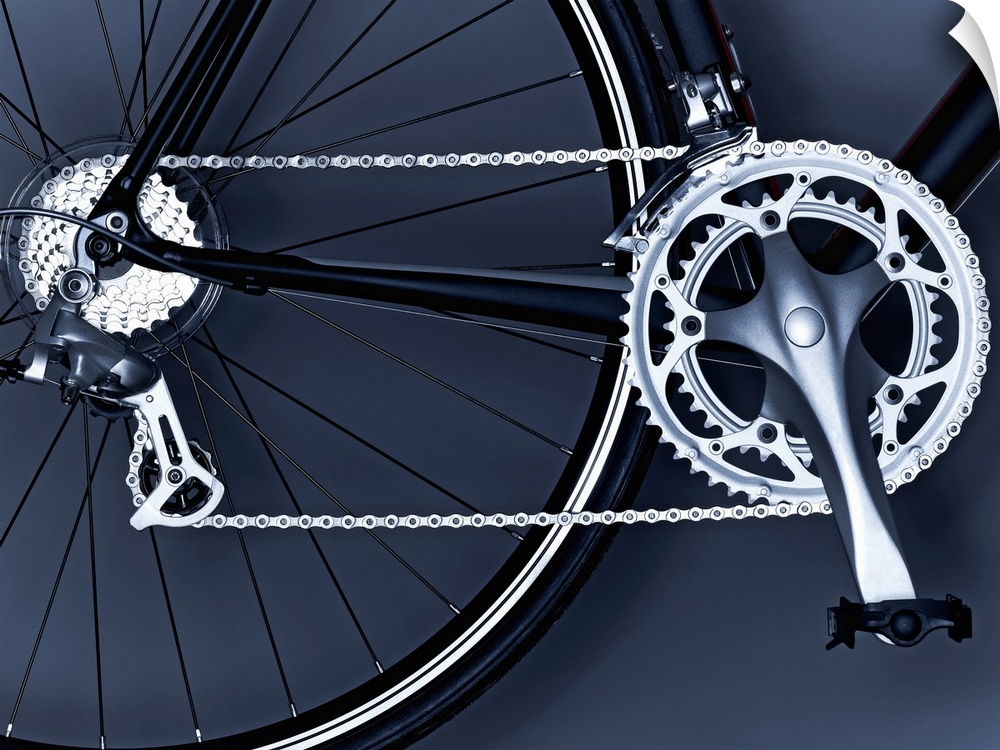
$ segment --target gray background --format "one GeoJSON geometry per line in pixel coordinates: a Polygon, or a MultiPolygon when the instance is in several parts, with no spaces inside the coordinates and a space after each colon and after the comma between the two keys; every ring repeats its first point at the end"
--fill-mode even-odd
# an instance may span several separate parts
{"type": "MultiPolygon", "coordinates": [[[[417,746],[423,750],[458,748],[592,748],[615,747],[741,748],[990,748],[1000,744],[1000,516],[997,512],[996,413],[989,373],[985,396],[949,455],[892,500],[919,595],[938,597],[950,592],[972,604],[976,637],[959,645],[938,632],[914,649],[894,649],[863,637],[855,650],[826,651],[826,609],[842,595],[854,596],[853,583],[833,520],[822,518],[623,529],[603,564],[562,619],[529,655],[472,707],[417,746]]],[[[827,139],[892,156],[968,61],[966,54],[947,33],[962,15],[961,7],[943,2],[753,2],[730,0],[717,2],[720,19],[734,28],[742,64],[754,79],[753,96],[764,139],[827,139]]],[[[641,507],[665,507],[678,494],[695,493],[703,504],[725,504],[725,492],[713,492],[661,450],[654,461],[637,504],[641,507]]],[[[958,215],[989,271],[995,264],[997,230],[991,220],[1000,200],[1000,176],[995,173],[958,215]]]]}

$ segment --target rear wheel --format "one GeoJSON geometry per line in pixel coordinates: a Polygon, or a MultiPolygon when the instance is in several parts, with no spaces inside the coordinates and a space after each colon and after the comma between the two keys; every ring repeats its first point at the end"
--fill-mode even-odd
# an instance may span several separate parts
{"type": "MultiPolygon", "coordinates": [[[[3,499],[0,508],[3,601],[0,704],[12,739],[65,746],[139,747],[205,743],[238,748],[382,744],[414,738],[447,718],[510,667],[558,616],[611,539],[607,527],[356,531],[131,530],[128,476],[136,423],[95,406],[62,407],[55,388],[3,383],[3,499]]],[[[283,294],[255,298],[226,293],[207,307],[168,301],[166,318],[155,325],[137,292],[125,304],[143,324],[124,332],[144,340],[164,371],[187,431],[228,489],[221,510],[253,514],[516,512],[603,510],[629,502],[649,456],[644,426],[626,382],[619,341],[592,341],[557,330],[526,330],[424,310],[396,310],[283,294]]],[[[430,15],[417,3],[284,3],[272,9],[201,141],[197,153],[404,153],[661,145],[662,129],[635,31],[617,2],[561,3],[437,4],[430,15]]],[[[577,165],[465,170],[178,172],[161,176],[194,218],[199,242],[236,245],[317,256],[625,274],[631,268],[600,243],[644,189],[648,175],[632,162],[606,170],[577,165]]],[[[0,182],[18,205],[29,203],[60,175],[51,168],[82,139],[126,144],[142,131],[175,51],[209,14],[193,3],[107,3],[52,6],[5,1],[7,34],[0,52],[4,76],[0,182]]],[[[24,268],[23,223],[3,225],[7,302],[0,323],[0,349],[28,357],[42,296],[29,287],[44,263],[24,268]]]]}

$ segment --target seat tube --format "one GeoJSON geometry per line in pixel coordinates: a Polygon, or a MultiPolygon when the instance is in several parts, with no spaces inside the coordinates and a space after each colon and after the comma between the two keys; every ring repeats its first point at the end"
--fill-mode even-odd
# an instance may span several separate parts
{"type": "MultiPolygon", "coordinates": [[[[711,0],[655,0],[655,6],[663,27],[678,70],[700,73],[713,69],[721,73],[724,80],[730,80],[732,76],[740,74],[730,42],[731,32],[721,24],[711,0]]],[[[753,114],[743,97],[733,97],[734,112],[738,120],[753,125],[753,114]]]]}

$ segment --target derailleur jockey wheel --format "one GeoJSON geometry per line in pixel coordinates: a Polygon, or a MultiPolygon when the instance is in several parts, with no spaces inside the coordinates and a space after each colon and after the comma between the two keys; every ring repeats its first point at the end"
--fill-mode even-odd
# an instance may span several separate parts
{"type": "MultiPolygon", "coordinates": [[[[182,481],[161,508],[161,512],[171,515],[186,516],[195,513],[205,505],[211,497],[211,489],[196,479],[190,477],[182,481]]],[[[161,482],[162,471],[155,452],[148,448],[141,449],[142,458],[134,475],[138,479],[137,488],[144,496],[148,496],[161,482]]],[[[195,439],[188,442],[193,457],[200,466],[215,475],[216,471],[212,464],[211,455],[201,447],[195,439]]],[[[175,440],[168,440],[166,444],[171,458],[180,460],[175,440]]],[[[180,471],[176,466],[170,466],[165,471],[180,471]]],[[[134,480],[128,484],[135,484],[134,480]]]]}

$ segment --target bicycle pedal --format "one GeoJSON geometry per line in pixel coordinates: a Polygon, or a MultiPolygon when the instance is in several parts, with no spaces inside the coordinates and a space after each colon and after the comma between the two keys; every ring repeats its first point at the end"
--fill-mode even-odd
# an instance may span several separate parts
{"type": "Polygon", "coordinates": [[[897,646],[912,646],[918,644],[930,631],[947,628],[949,637],[958,642],[972,637],[971,608],[956,597],[948,594],[944,600],[926,599],[906,599],[867,603],[854,603],[842,596],[839,605],[828,609],[829,633],[833,638],[826,646],[827,651],[842,643],[853,649],[855,644],[855,635],[858,631],[875,633],[897,646]]]}

